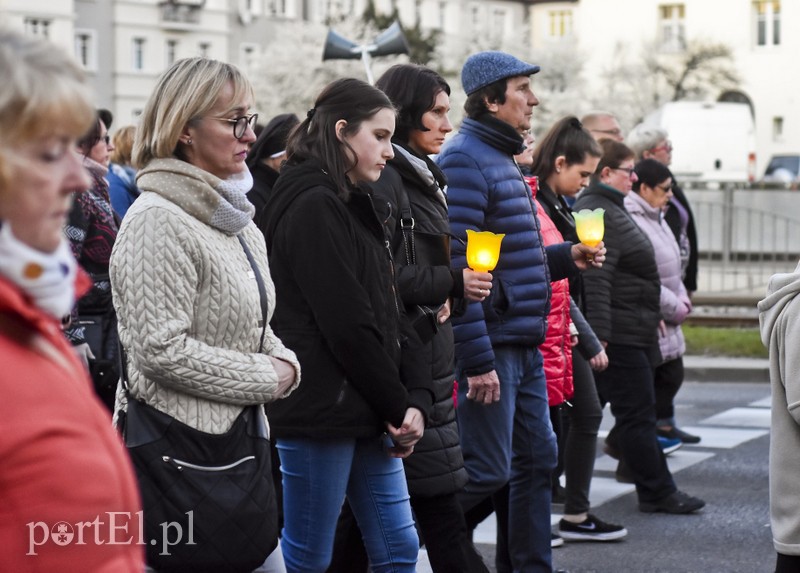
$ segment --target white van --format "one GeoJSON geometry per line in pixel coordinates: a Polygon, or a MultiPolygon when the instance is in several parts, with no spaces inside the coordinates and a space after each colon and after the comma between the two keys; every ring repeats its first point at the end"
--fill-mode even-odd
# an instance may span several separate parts
{"type": "Polygon", "coordinates": [[[754,180],[756,163],[755,144],[755,126],[750,107],[745,103],[722,102],[701,102],[680,101],[667,103],[646,117],[643,123],[656,125],[666,130],[673,147],[671,169],[678,179],[698,179],[712,181],[730,181],[745,182],[754,180]]]}

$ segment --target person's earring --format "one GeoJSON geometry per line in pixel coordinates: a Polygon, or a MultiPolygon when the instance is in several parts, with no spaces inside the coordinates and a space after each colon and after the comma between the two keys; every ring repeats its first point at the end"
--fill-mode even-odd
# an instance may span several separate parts
{"type": "Polygon", "coordinates": [[[561,170],[560,168],[556,168],[556,173],[559,174],[560,174],[561,170]]]}
{"type": "Polygon", "coordinates": [[[187,145],[192,145],[193,140],[191,139],[193,138],[188,138],[186,142],[187,145]]]}

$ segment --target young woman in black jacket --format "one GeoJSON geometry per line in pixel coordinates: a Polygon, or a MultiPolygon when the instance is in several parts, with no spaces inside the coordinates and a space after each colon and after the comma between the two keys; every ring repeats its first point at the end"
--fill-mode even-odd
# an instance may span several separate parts
{"type": "Polygon", "coordinates": [[[397,298],[393,266],[381,219],[376,215],[370,195],[358,188],[358,184],[376,181],[393,155],[391,139],[395,126],[395,110],[383,92],[359,80],[342,78],[326,86],[287,144],[287,160],[265,209],[262,226],[270,253],[270,264],[278,301],[272,323],[274,330],[297,355],[302,369],[302,383],[292,395],[269,406],[269,416],[282,463],[284,497],[283,553],[288,573],[325,571],[330,562],[337,519],[346,496],[364,531],[364,540],[373,571],[414,572],[418,546],[401,459],[412,453],[433,403],[429,369],[425,373],[425,355],[412,353],[415,338],[401,331],[401,305],[397,298]]]}
{"type": "MultiPolygon", "coordinates": [[[[411,318],[416,318],[430,353],[429,373],[433,380],[435,403],[423,437],[415,447],[415,453],[404,461],[412,508],[434,573],[462,573],[470,571],[488,571],[468,540],[466,524],[456,494],[467,482],[456,421],[453,394],[455,377],[453,332],[449,319],[453,299],[481,300],[480,291],[491,289],[491,275],[467,269],[456,271],[450,269],[449,234],[444,174],[427,155],[438,153],[452,127],[448,118],[450,87],[440,75],[427,67],[411,64],[391,66],[376,82],[376,86],[389,96],[398,113],[397,126],[393,139],[394,155],[378,181],[369,185],[377,205],[384,210],[396,268],[400,296],[411,318]],[[418,304],[434,309],[432,329],[415,309],[418,304]]],[[[344,511],[334,561],[329,573],[356,573],[367,570],[365,566],[354,566],[356,553],[362,552],[360,541],[353,531],[357,526],[344,511]]]]}

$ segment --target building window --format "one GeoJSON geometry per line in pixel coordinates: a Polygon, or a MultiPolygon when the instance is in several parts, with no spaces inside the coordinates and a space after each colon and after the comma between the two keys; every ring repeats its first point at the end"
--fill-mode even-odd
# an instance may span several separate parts
{"type": "Polygon", "coordinates": [[[289,15],[288,12],[287,0],[269,0],[269,8],[271,15],[279,17],[286,17],[289,15]]]}
{"type": "Polygon", "coordinates": [[[474,3],[471,7],[471,25],[473,30],[478,30],[481,26],[480,7],[474,3]]]}
{"type": "Polygon", "coordinates": [[[554,10],[548,12],[548,37],[552,39],[560,39],[568,37],[572,35],[572,31],[573,23],[571,10],[554,10]]]}
{"type": "Polygon", "coordinates": [[[253,73],[258,63],[259,57],[259,45],[251,43],[240,44],[239,51],[240,66],[248,73],[253,73]]]}
{"type": "Polygon", "coordinates": [[[45,38],[49,38],[50,30],[51,20],[40,18],[25,18],[24,23],[26,35],[37,36],[45,38]]]}
{"type": "Polygon", "coordinates": [[[659,5],[659,23],[661,46],[662,52],[680,52],[684,51],[686,47],[685,30],[685,6],[682,4],[659,5]]]}
{"type": "Polygon", "coordinates": [[[255,15],[260,15],[262,12],[262,0],[245,0],[246,9],[250,14],[255,15]]]}
{"type": "Polygon", "coordinates": [[[165,44],[165,62],[167,67],[171,66],[177,59],[177,55],[178,41],[173,39],[168,39],[165,44]]]}
{"type": "Polygon", "coordinates": [[[494,9],[492,16],[492,32],[496,38],[502,38],[505,31],[505,27],[506,13],[504,10],[494,9]]]}
{"type": "Polygon", "coordinates": [[[439,7],[438,14],[439,17],[438,22],[438,29],[444,31],[446,22],[446,15],[447,1],[440,1],[438,4],[438,9],[439,7]]]}
{"type": "Polygon", "coordinates": [[[784,133],[784,118],[779,116],[775,116],[772,121],[773,131],[773,141],[778,142],[782,142],[784,133]]]}
{"type": "Polygon", "coordinates": [[[754,4],[756,31],[756,45],[763,46],[780,45],[780,0],[756,0],[754,4]]]}
{"type": "Polygon", "coordinates": [[[132,41],[132,66],[134,70],[140,71],[144,69],[145,51],[146,39],[139,37],[135,37],[132,41]]]}
{"type": "Polygon", "coordinates": [[[88,30],[76,29],[74,33],[74,53],[76,58],[83,67],[88,70],[97,70],[96,40],[96,32],[93,30],[88,30]]]}
{"type": "Polygon", "coordinates": [[[209,56],[211,45],[209,42],[202,42],[198,44],[199,55],[202,57],[209,57],[209,56]]]}

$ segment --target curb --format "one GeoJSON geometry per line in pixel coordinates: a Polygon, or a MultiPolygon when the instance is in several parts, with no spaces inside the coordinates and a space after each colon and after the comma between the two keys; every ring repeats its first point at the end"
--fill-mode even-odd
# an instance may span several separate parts
{"type": "Polygon", "coordinates": [[[730,382],[769,383],[769,359],[684,355],[685,380],[696,382],[730,382]]]}

